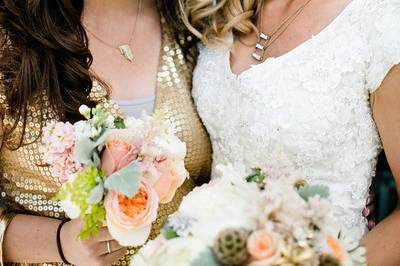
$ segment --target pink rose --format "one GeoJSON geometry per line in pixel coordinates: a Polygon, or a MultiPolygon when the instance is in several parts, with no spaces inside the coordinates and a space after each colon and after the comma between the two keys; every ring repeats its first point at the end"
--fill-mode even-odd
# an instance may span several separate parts
{"type": "Polygon", "coordinates": [[[175,161],[167,158],[160,161],[155,161],[155,166],[159,173],[159,179],[155,182],[154,187],[157,193],[161,203],[166,203],[170,202],[173,198],[178,188],[183,184],[185,180],[189,175],[184,165],[184,160],[175,161]]]}
{"type": "Polygon", "coordinates": [[[148,182],[144,178],[141,182],[142,186],[133,198],[128,198],[122,194],[111,191],[107,194],[104,204],[106,209],[106,222],[111,235],[123,246],[138,246],[144,244],[149,237],[152,223],[157,218],[158,200],[157,194],[148,182]]]}
{"type": "Polygon", "coordinates": [[[252,260],[257,261],[257,262],[262,261],[262,265],[271,265],[274,261],[278,255],[279,251],[279,247],[280,241],[272,234],[266,230],[258,230],[253,232],[250,236],[247,241],[247,247],[248,251],[251,256],[252,260]]]}
{"type": "Polygon", "coordinates": [[[107,143],[105,148],[102,154],[101,161],[102,167],[105,171],[107,176],[108,176],[117,171],[123,168],[133,161],[137,159],[138,153],[136,146],[127,142],[115,139],[108,142],[107,143]]]}

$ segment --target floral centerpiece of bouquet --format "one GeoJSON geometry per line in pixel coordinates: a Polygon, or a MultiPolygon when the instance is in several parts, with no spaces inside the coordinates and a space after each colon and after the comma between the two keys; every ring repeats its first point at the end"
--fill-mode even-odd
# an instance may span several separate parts
{"type": "Polygon", "coordinates": [[[102,226],[106,224],[111,234],[122,246],[135,246],[144,244],[150,233],[152,222],[157,218],[157,210],[160,203],[169,203],[173,198],[176,191],[184,182],[188,175],[184,165],[184,160],[186,153],[186,146],[175,134],[175,130],[172,125],[156,114],[149,116],[144,115],[140,118],[129,117],[125,119],[115,117],[100,107],[91,109],[82,105],[79,111],[86,118],[74,124],[67,122],[51,122],[44,128],[43,137],[44,160],[49,166],[53,174],[61,179],[62,186],[55,199],[61,201],[61,206],[70,219],[80,218],[85,222],[78,237],[85,239],[92,235],[96,235],[102,226]]]}
{"type": "Polygon", "coordinates": [[[132,259],[132,266],[216,266],[225,265],[248,266],[263,266],[278,265],[293,266],[298,265],[307,266],[366,265],[365,248],[359,246],[358,241],[340,232],[338,225],[334,223],[329,196],[329,188],[322,186],[312,186],[297,178],[289,176],[277,178],[271,178],[259,168],[246,177],[242,167],[222,166],[217,167],[222,176],[208,184],[196,189],[185,198],[177,213],[170,217],[160,236],[146,244],[132,259]]]}

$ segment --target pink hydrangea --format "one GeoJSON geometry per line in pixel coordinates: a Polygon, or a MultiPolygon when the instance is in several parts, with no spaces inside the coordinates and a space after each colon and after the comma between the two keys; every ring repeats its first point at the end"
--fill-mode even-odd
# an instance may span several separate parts
{"type": "Polygon", "coordinates": [[[73,155],[75,144],[75,140],[76,138],[73,125],[68,122],[52,122],[44,127],[42,139],[43,144],[42,151],[44,154],[44,161],[50,165],[52,174],[58,177],[62,183],[66,182],[72,174],[79,172],[83,169],[83,165],[76,161],[73,155]]]}

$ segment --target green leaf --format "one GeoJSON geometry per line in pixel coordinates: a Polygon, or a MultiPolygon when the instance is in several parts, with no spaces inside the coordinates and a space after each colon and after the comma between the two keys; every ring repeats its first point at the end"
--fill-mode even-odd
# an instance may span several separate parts
{"type": "Polygon", "coordinates": [[[206,250],[201,253],[200,254],[197,259],[192,262],[190,266],[223,266],[215,257],[211,248],[207,248],[206,250]]]}
{"type": "Polygon", "coordinates": [[[78,139],[75,148],[74,152],[74,156],[77,160],[79,162],[88,165],[92,165],[99,166],[98,154],[96,154],[97,150],[97,147],[104,143],[107,137],[107,135],[108,131],[106,129],[100,136],[97,140],[94,141],[88,137],[83,137],[78,139]]]}
{"type": "Polygon", "coordinates": [[[125,122],[124,124],[124,119],[119,117],[114,120],[114,124],[117,129],[125,129],[126,127],[125,122]]]}
{"type": "Polygon", "coordinates": [[[306,201],[307,201],[311,198],[318,195],[322,198],[326,198],[325,199],[329,198],[329,189],[327,186],[317,185],[309,186],[311,185],[307,185],[299,188],[298,191],[299,195],[306,201]]]}
{"type": "Polygon", "coordinates": [[[116,192],[121,193],[126,196],[130,198],[136,194],[140,187],[139,183],[139,179],[141,175],[139,169],[137,161],[133,161],[127,166],[109,176],[105,181],[104,186],[106,189],[115,191],[116,192]]]}
{"type": "Polygon", "coordinates": [[[82,218],[84,222],[84,224],[81,230],[78,237],[82,240],[87,240],[91,236],[97,236],[100,230],[103,226],[103,222],[105,219],[106,215],[106,211],[102,204],[92,204],[89,212],[85,214],[82,214],[82,218]]]}
{"type": "Polygon", "coordinates": [[[253,170],[252,168],[252,173],[246,177],[246,181],[250,183],[260,183],[264,182],[265,178],[265,175],[260,168],[254,168],[253,170]]]}
{"type": "Polygon", "coordinates": [[[175,238],[179,237],[178,236],[177,232],[170,227],[167,226],[161,229],[161,233],[164,237],[165,239],[169,240],[175,238]]]}

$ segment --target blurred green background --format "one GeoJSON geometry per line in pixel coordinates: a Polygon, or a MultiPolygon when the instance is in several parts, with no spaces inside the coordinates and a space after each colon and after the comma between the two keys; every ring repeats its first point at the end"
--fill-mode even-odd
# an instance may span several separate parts
{"type": "Polygon", "coordinates": [[[396,186],[384,153],[382,153],[379,158],[376,175],[372,185],[372,189],[375,193],[375,202],[374,200],[375,208],[375,215],[376,223],[380,221],[390,214],[397,205],[398,198],[397,197],[396,186]]]}

